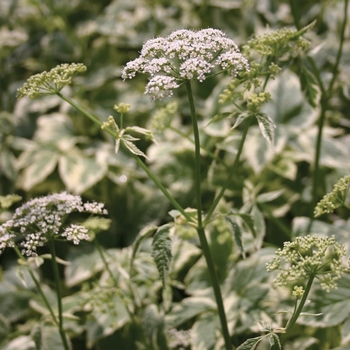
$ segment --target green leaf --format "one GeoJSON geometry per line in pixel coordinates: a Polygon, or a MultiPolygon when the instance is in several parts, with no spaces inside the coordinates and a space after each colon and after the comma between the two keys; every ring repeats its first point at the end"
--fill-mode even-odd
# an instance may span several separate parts
{"type": "Polygon", "coordinates": [[[274,130],[276,126],[275,125],[271,118],[268,115],[261,113],[257,114],[256,115],[256,116],[260,130],[262,134],[262,135],[266,140],[271,149],[274,150],[274,130]]]}
{"type": "MultiPolygon", "coordinates": [[[[123,138],[122,141],[125,147],[132,153],[139,156],[142,156],[147,159],[149,158],[139,149],[138,149],[136,145],[135,145],[130,141],[128,141],[123,138]]],[[[123,137],[127,136],[131,136],[129,135],[126,135],[123,137]]]]}
{"type": "Polygon", "coordinates": [[[237,118],[234,124],[231,129],[233,129],[237,127],[246,119],[252,115],[250,111],[246,111],[242,113],[235,113],[230,116],[234,117],[238,117],[237,118]]]}
{"type": "Polygon", "coordinates": [[[242,233],[240,228],[237,222],[234,218],[234,216],[233,214],[229,214],[224,217],[230,231],[243,257],[245,258],[245,253],[242,240],[242,233]]]}
{"type": "Polygon", "coordinates": [[[166,323],[169,327],[176,328],[187,321],[198,315],[208,311],[216,310],[216,305],[212,298],[199,296],[197,297],[189,297],[184,299],[179,303],[174,305],[172,309],[166,316],[166,323]]]}
{"type": "Polygon", "coordinates": [[[169,235],[172,225],[168,224],[158,227],[158,229],[153,238],[152,247],[153,247],[152,252],[152,256],[156,264],[163,285],[165,288],[165,279],[169,269],[170,262],[172,257],[171,250],[171,240],[169,235]]]}
{"type": "Polygon", "coordinates": [[[280,189],[282,190],[278,190],[265,193],[258,195],[256,200],[257,200],[258,203],[264,203],[272,201],[276,199],[280,196],[285,192],[285,189],[280,189]]]}
{"type": "Polygon", "coordinates": [[[101,259],[100,255],[97,250],[92,250],[92,252],[90,247],[88,252],[86,249],[81,247],[81,248],[73,253],[69,257],[70,265],[67,266],[65,270],[65,284],[69,287],[73,287],[89,279],[94,276],[103,269],[103,263],[101,259]]]}
{"type": "Polygon", "coordinates": [[[62,179],[66,186],[68,191],[78,194],[82,193],[102,179],[107,174],[108,166],[105,161],[100,161],[93,157],[87,157],[77,149],[62,156],[59,161],[59,172],[62,179]]]}
{"type": "Polygon", "coordinates": [[[0,209],[7,209],[12,206],[12,204],[17,202],[21,200],[22,198],[21,196],[14,194],[9,194],[11,195],[1,196],[0,197],[0,209]]]}
{"type": "Polygon", "coordinates": [[[251,214],[239,212],[237,212],[236,215],[242,218],[242,219],[246,225],[247,225],[253,236],[255,238],[257,237],[257,233],[255,229],[255,223],[253,218],[251,214]]]}
{"type": "Polygon", "coordinates": [[[261,336],[253,338],[251,338],[247,340],[236,349],[237,350],[254,350],[258,344],[266,335],[265,336],[261,336]]]}
{"type": "Polygon", "coordinates": [[[151,141],[154,142],[155,142],[155,139],[152,131],[148,129],[143,128],[138,126],[132,126],[134,127],[129,127],[125,128],[125,131],[132,131],[146,136],[146,139],[151,141]]]}
{"type": "Polygon", "coordinates": [[[272,348],[273,346],[273,349],[277,349],[282,350],[282,348],[279,337],[278,335],[274,333],[270,333],[270,344],[272,348]]]}
{"type": "Polygon", "coordinates": [[[28,191],[36,185],[42,182],[46,179],[48,175],[52,173],[56,166],[59,159],[59,153],[56,151],[48,149],[38,147],[34,152],[32,156],[32,162],[24,170],[19,180],[20,185],[24,190],[28,191]]]}
{"type": "Polygon", "coordinates": [[[191,334],[193,345],[193,349],[206,349],[206,350],[218,348],[220,347],[215,347],[215,345],[221,337],[217,332],[217,329],[220,329],[220,325],[219,320],[217,312],[205,312],[197,317],[195,322],[191,330],[191,334]]]}
{"type": "Polygon", "coordinates": [[[131,260],[130,261],[130,271],[131,271],[135,257],[139,247],[143,240],[159,228],[155,225],[152,224],[147,226],[143,229],[141,231],[135,240],[133,244],[131,260]]]}
{"type": "Polygon", "coordinates": [[[320,92],[318,88],[317,82],[313,74],[306,68],[305,63],[303,65],[303,62],[300,66],[300,70],[299,75],[301,87],[304,94],[308,102],[311,106],[315,108],[317,107],[320,95],[320,92]]]}

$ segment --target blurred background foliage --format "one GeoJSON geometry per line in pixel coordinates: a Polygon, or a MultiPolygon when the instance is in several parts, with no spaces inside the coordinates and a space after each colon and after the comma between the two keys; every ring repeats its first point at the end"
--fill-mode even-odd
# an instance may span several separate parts
{"type": "MultiPolygon", "coordinates": [[[[74,304],[85,305],[96,292],[93,280],[104,281],[104,276],[95,251],[86,246],[73,248],[61,245],[61,256],[74,262],[65,272],[66,308],[86,319],[78,322],[72,320],[71,331],[76,349],[106,349],[117,343],[124,349],[162,349],[164,324],[176,328],[191,329],[196,333],[194,349],[213,349],[218,343],[207,272],[195,238],[184,232],[185,241],[174,240],[174,264],[171,274],[173,287],[162,292],[155,267],[146,253],[140,253],[132,273],[137,292],[133,291],[121,271],[127,268],[129,248],[140,231],[148,224],[161,224],[169,221],[168,211],[172,209],[154,185],[134,162],[121,152],[116,157],[112,138],[55,95],[33,100],[15,100],[16,90],[32,75],[52,68],[61,63],[82,62],[88,67],[87,72],[75,78],[72,86],[62,91],[103,121],[111,114],[118,118],[112,107],[122,101],[132,106],[124,121],[127,127],[135,125],[154,129],[159,144],[152,145],[143,140],[138,146],[150,157],[149,165],[184,208],[194,206],[193,169],[193,143],[186,138],[190,133],[190,117],[185,92],[180,90],[173,99],[155,102],[143,95],[146,78],[141,76],[124,83],[120,77],[122,65],[137,57],[144,41],[182,28],[195,29],[211,27],[221,29],[241,47],[255,35],[282,28],[298,29],[316,20],[315,27],[305,35],[311,44],[307,55],[312,58],[316,68],[311,70],[306,56],[285,62],[283,73],[267,85],[273,97],[262,109],[276,122],[276,150],[273,154],[263,140],[256,124],[250,128],[241,164],[221,205],[222,210],[234,209],[252,213],[257,224],[257,236],[254,240],[247,231],[245,237],[248,260],[242,261],[231,237],[222,223],[216,222],[210,229],[211,247],[224,287],[224,295],[234,343],[238,345],[256,331],[256,322],[262,319],[271,320],[278,308],[291,305],[286,292],[279,294],[269,286],[269,277],[260,266],[271,257],[271,246],[280,246],[282,242],[305,232],[313,212],[312,202],[313,168],[320,113],[326,113],[316,191],[319,200],[340,177],[349,173],[350,132],[350,26],[346,28],[344,45],[338,71],[334,72],[344,14],[344,1],[328,0],[193,0],[111,0],[92,1],[74,0],[0,0],[0,196],[15,193],[27,200],[36,196],[65,190],[82,195],[85,199],[106,202],[112,227],[97,237],[113,258],[111,264],[120,278],[122,294],[135,301],[140,323],[132,323],[118,294],[114,303],[120,307],[117,319],[103,312],[90,314],[84,307],[74,311],[74,304]],[[325,97],[320,85],[328,86],[335,74],[333,93],[325,97]],[[154,128],[166,118],[169,127],[158,131],[154,128]],[[135,345],[127,334],[134,334],[139,343],[135,345]],[[315,98],[310,102],[310,86],[315,98]]],[[[204,149],[202,165],[204,210],[209,207],[218,187],[224,183],[227,166],[233,162],[241,130],[231,130],[234,119],[222,119],[207,125],[214,116],[235,111],[232,104],[219,105],[219,95],[231,80],[221,76],[194,85],[204,149]],[[215,154],[215,161],[208,155],[215,154]]],[[[0,296],[2,314],[0,321],[2,349],[32,349],[23,345],[11,345],[5,335],[11,331],[13,340],[20,342],[31,330],[32,320],[39,319],[41,310],[33,290],[26,291],[14,277],[13,255],[6,251],[0,258],[3,269],[0,296]],[[2,308],[16,303],[16,308],[2,308]]],[[[347,276],[335,299],[327,301],[316,295],[318,310],[340,302],[343,318],[330,311],[330,316],[313,320],[305,318],[293,336],[288,349],[349,349],[350,304],[345,298],[350,284],[347,276]]],[[[333,234],[349,248],[349,211],[344,209],[319,221],[313,226],[312,233],[333,234]]],[[[36,328],[44,343],[47,335],[52,343],[56,332],[41,333],[41,322],[36,328]]],[[[42,279],[50,290],[50,275],[44,268],[42,279]]],[[[4,211],[0,217],[3,222],[11,215],[4,211]]],[[[150,251],[146,243],[143,252],[150,251]]]]}

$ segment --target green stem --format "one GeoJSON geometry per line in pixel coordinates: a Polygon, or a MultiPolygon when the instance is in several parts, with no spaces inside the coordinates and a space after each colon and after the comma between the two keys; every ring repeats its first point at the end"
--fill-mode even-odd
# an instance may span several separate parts
{"type": "Polygon", "coordinates": [[[304,306],[311,288],[314,278],[314,277],[312,274],[309,278],[307,285],[305,288],[303,295],[298,306],[294,312],[291,318],[288,322],[286,328],[286,333],[288,333],[292,328],[296,322],[304,306]]]}
{"type": "MultiPolygon", "coordinates": [[[[167,190],[161,183],[158,179],[151,171],[147,166],[140,158],[129,151],[130,155],[132,155],[140,167],[145,171],[148,176],[156,185],[173,206],[190,222],[191,218],[185,211],[182,207],[176,200],[167,190]]],[[[100,120],[78,105],[75,102],[59,93],[56,94],[86,116],[95,123],[101,127],[103,123],[100,120]]],[[[115,138],[119,137],[114,132],[107,128],[105,131],[115,138]]]]}
{"type": "MultiPolygon", "coordinates": [[[[317,192],[319,179],[320,167],[320,159],[322,142],[323,130],[325,122],[326,116],[326,112],[329,107],[329,101],[333,93],[334,84],[335,84],[339,71],[338,72],[341,57],[342,55],[345,37],[345,33],[348,15],[348,6],[349,0],[344,0],[344,19],[342,25],[341,31],[340,42],[336,60],[334,67],[333,65],[332,79],[327,90],[322,89],[321,100],[321,112],[318,124],[318,133],[316,143],[316,149],[314,163],[314,167],[312,189],[312,213],[315,206],[317,202],[317,192]]],[[[312,224],[313,218],[313,214],[311,214],[312,219],[307,232],[310,232],[312,224]]]]}
{"type": "Polygon", "coordinates": [[[26,260],[20,252],[17,246],[15,246],[14,249],[16,253],[20,260],[24,262],[24,265],[28,267],[28,271],[37,289],[37,290],[41,297],[51,316],[55,324],[59,327],[59,323],[50,304],[43,291],[39,282],[36,278],[34,274],[29,267],[27,262],[26,260]]]}
{"type": "Polygon", "coordinates": [[[215,297],[223,335],[225,343],[226,350],[232,350],[232,345],[227,325],[226,317],[220,286],[215,267],[203,226],[202,217],[201,181],[200,156],[200,140],[197,119],[190,81],[186,80],[186,85],[187,91],[191,114],[195,145],[195,184],[197,211],[197,217],[198,223],[197,230],[203,254],[206,260],[207,265],[215,297]]]}
{"type": "Polygon", "coordinates": [[[62,299],[62,295],[60,281],[58,266],[56,258],[56,254],[54,242],[51,238],[48,243],[51,254],[51,259],[52,263],[53,273],[56,285],[56,289],[58,308],[58,315],[59,321],[58,323],[59,331],[64,347],[65,350],[69,350],[70,348],[68,344],[67,338],[63,326],[63,318],[62,299]]]}
{"type": "Polygon", "coordinates": [[[230,170],[226,180],[219,193],[215,199],[214,200],[206,216],[205,221],[205,225],[209,222],[212,215],[219,202],[223,196],[226,190],[231,182],[231,179],[235,172],[239,163],[240,158],[246,138],[251,121],[252,117],[249,117],[245,124],[241,139],[235,160],[230,170]]]}

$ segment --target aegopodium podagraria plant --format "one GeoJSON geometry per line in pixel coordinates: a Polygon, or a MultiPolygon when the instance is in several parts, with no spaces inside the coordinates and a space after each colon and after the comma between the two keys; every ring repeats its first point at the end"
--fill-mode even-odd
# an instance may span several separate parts
{"type": "Polygon", "coordinates": [[[53,322],[57,325],[62,341],[65,350],[69,350],[71,347],[63,326],[62,297],[58,267],[58,262],[64,262],[56,256],[56,253],[54,241],[68,240],[77,246],[82,240],[91,241],[88,228],[81,224],[74,224],[64,225],[68,215],[74,212],[85,213],[92,215],[99,214],[108,214],[103,203],[91,202],[84,203],[80,196],[63,192],[32,199],[16,209],[11,219],[7,221],[0,226],[0,255],[6,247],[14,248],[19,258],[20,264],[28,267],[28,271],[35,284],[38,291],[51,315],[53,322]],[[56,284],[57,301],[58,309],[58,317],[45,295],[37,278],[31,268],[42,265],[43,258],[49,258],[52,262],[53,273],[56,284]],[[48,245],[50,251],[50,255],[38,256],[38,248],[48,245]]]}
{"type": "MultiPolygon", "coordinates": [[[[105,123],[61,93],[62,88],[71,82],[71,78],[77,73],[84,71],[86,67],[80,64],[62,65],[33,77],[18,91],[18,99],[25,96],[35,98],[42,94],[56,94],[86,116],[116,139],[116,153],[123,146],[174,207],[170,215],[177,221],[194,228],[197,232],[212,284],[226,350],[233,350],[227,323],[218,277],[205,232],[206,225],[217,218],[226,222],[243,256],[245,253],[241,237],[241,231],[236,221],[238,215],[255,236],[254,222],[250,213],[231,212],[225,215],[216,209],[237,170],[249,127],[253,119],[257,119],[262,135],[272,149],[274,145],[274,124],[270,117],[261,111],[262,105],[272,98],[265,89],[268,81],[281,71],[278,60],[279,55],[283,56],[282,65],[295,57],[296,53],[300,55],[307,45],[300,38],[311,26],[298,31],[289,31],[277,36],[271,33],[261,39],[257,37],[245,47],[245,54],[241,53],[236,43],[220,30],[211,28],[195,31],[183,29],[175,31],[168,36],[148,40],[143,46],[139,57],[125,65],[121,73],[123,80],[131,79],[138,73],[149,75],[149,80],[144,91],[154,100],[172,96],[175,90],[181,87],[186,89],[192,124],[192,137],[185,136],[194,143],[194,171],[195,209],[184,209],[140,157],[148,158],[134,143],[138,140],[135,133],[154,142],[152,131],[136,126],[123,127],[123,115],[128,112],[130,106],[126,104],[117,104],[114,109],[120,114],[120,124],[110,115],[105,123]],[[227,166],[227,179],[215,194],[214,200],[205,214],[202,209],[201,142],[195,100],[192,89],[193,82],[200,83],[209,78],[225,72],[231,74],[232,82],[220,97],[219,103],[229,104],[233,111],[229,118],[235,118],[232,129],[244,124],[234,162],[227,166]],[[267,49],[260,53],[261,45],[271,46],[271,50],[267,49]],[[295,51],[295,45],[300,49],[295,51]]],[[[172,256],[170,232],[174,227],[174,221],[155,229],[143,231],[135,245],[133,257],[141,240],[153,232],[153,255],[164,287],[172,256]]],[[[168,120],[163,122],[168,128],[172,122],[168,120]]],[[[214,154],[207,151],[208,156],[214,154]]]]}

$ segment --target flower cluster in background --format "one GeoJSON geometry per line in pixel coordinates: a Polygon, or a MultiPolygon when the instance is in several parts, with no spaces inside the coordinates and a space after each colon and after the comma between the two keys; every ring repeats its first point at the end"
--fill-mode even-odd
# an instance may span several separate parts
{"type": "Polygon", "coordinates": [[[26,83],[22,87],[18,89],[17,94],[17,98],[19,99],[25,96],[27,96],[34,99],[41,95],[54,94],[61,91],[63,87],[64,87],[70,84],[74,75],[78,73],[86,71],[86,66],[81,63],[74,63],[70,64],[62,64],[52,69],[48,72],[45,71],[39,74],[34,75],[30,77],[26,83]]]}
{"type": "Polygon", "coordinates": [[[322,199],[316,206],[314,212],[314,216],[317,217],[323,214],[327,213],[331,213],[337,208],[343,205],[347,206],[345,202],[348,193],[350,182],[350,174],[340,179],[334,186],[333,190],[325,195],[322,199]]]}
{"type": "Polygon", "coordinates": [[[122,79],[135,77],[136,73],[141,73],[150,75],[150,80],[146,87],[145,93],[150,94],[153,99],[161,99],[166,96],[172,96],[173,90],[179,87],[182,81],[196,79],[202,83],[208,75],[214,73],[214,69],[218,66],[220,71],[230,71],[233,76],[237,75],[238,71],[243,70],[249,70],[249,66],[248,61],[244,58],[235,42],[227,37],[221,30],[209,28],[197,31],[185,30],[179,30],[175,31],[167,37],[163,38],[161,37],[149,40],[144,44],[139,57],[134,60],[127,63],[122,72],[122,79]]]}
{"type": "Polygon", "coordinates": [[[58,194],[53,194],[43,197],[33,199],[25,203],[21,207],[17,208],[12,218],[0,226],[0,255],[6,247],[15,247],[15,243],[19,241],[18,245],[22,250],[22,254],[28,256],[37,256],[37,248],[42,246],[51,239],[61,238],[71,241],[75,244],[79,244],[81,240],[89,240],[88,230],[84,225],[73,224],[63,227],[67,215],[73,212],[83,212],[93,214],[108,214],[103,203],[92,202],[83,203],[81,197],[63,192],[58,194]]]}
{"type": "Polygon", "coordinates": [[[343,259],[346,255],[346,250],[344,246],[336,242],[334,236],[330,237],[320,237],[316,235],[308,235],[304,237],[298,237],[292,242],[288,241],[284,243],[284,247],[276,251],[276,257],[266,265],[267,271],[279,270],[280,272],[274,281],[274,286],[280,286],[287,285],[288,283],[310,278],[315,277],[320,280],[322,288],[328,292],[332,289],[337,288],[336,282],[342,275],[342,274],[350,270],[343,264],[343,259]]]}

